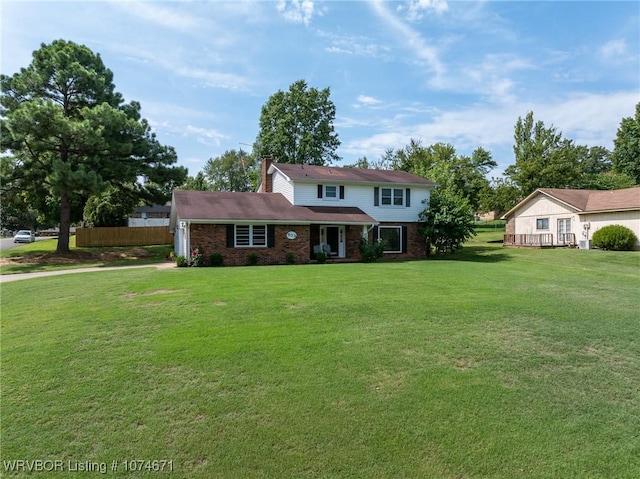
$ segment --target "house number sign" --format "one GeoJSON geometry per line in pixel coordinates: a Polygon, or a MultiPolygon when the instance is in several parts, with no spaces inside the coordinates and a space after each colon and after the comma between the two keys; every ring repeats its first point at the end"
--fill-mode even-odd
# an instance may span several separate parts
{"type": "Polygon", "coordinates": [[[292,231],[288,231],[286,235],[287,239],[292,240],[296,239],[297,238],[297,234],[295,231],[291,230],[292,231]]]}

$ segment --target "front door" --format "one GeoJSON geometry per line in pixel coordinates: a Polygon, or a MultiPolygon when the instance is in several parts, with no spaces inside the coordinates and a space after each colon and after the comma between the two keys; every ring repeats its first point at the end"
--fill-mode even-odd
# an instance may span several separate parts
{"type": "Polygon", "coordinates": [[[330,255],[340,257],[340,258],[345,257],[345,231],[344,226],[322,226],[320,229],[320,239],[321,243],[328,245],[331,251],[330,255]]]}

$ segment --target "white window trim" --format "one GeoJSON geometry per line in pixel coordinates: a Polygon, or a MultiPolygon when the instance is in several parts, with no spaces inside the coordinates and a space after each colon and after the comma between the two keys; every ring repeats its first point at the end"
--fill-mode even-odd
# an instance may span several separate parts
{"type": "Polygon", "coordinates": [[[379,199],[378,203],[380,207],[385,208],[405,208],[406,202],[406,188],[384,187],[380,187],[379,192],[379,199]],[[391,204],[383,204],[383,190],[391,190],[391,204]],[[392,204],[395,197],[395,191],[399,189],[402,193],[402,204],[398,205],[392,204]]]}
{"type": "Polygon", "coordinates": [[[323,185],[323,200],[328,201],[339,201],[340,191],[340,187],[337,185],[323,185]],[[327,190],[328,186],[335,189],[335,196],[331,197],[330,198],[327,194],[327,190]]]}
{"type": "Polygon", "coordinates": [[[398,230],[399,246],[400,249],[396,251],[388,250],[386,250],[382,253],[388,253],[392,254],[397,253],[402,253],[402,249],[403,241],[402,235],[403,231],[402,230],[402,226],[379,226],[378,229],[378,238],[379,242],[382,239],[381,232],[382,229],[394,229],[398,230]]]}
{"type": "Polygon", "coordinates": [[[234,225],[234,248],[266,248],[268,245],[268,240],[267,236],[268,234],[268,230],[267,225],[255,225],[252,224],[248,225],[234,225]],[[238,245],[238,227],[249,227],[249,245],[238,245]],[[254,226],[260,227],[264,228],[264,244],[254,244],[254,226]]]}

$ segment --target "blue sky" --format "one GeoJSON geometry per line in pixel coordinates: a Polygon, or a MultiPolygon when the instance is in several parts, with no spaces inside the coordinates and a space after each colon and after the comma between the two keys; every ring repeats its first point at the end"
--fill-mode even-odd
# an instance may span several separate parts
{"type": "Polygon", "coordinates": [[[375,160],[388,148],[403,148],[413,137],[425,146],[438,142],[452,143],[460,154],[470,154],[478,145],[490,151],[499,166],[490,176],[498,176],[513,160],[513,129],[518,118],[533,110],[535,119],[554,126],[579,144],[612,147],[621,118],[632,116],[640,97],[640,4],[636,1],[488,1],[476,2],[439,0],[379,1],[317,1],[313,0],[235,1],[48,1],[4,0],[1,4],[1,73],[11,75],[30,63],[32,51],[59,38],[86,45],[99,54],[114,73],[114,82],[127,101],[137,100],[161,142],[176,147],[180,162],[194,176],[208,159],[232,149],[250,150],[257,134],[261,108],[272,94],[300,79],[319,89],[329,87],[336,110],[335,128],[341,141],[339,165],[353,163],[362,156],[375,160]]]}

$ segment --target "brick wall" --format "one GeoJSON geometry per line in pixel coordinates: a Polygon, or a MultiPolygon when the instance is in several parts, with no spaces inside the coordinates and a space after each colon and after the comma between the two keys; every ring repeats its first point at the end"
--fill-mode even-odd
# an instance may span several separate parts
{"type": "MultiPolygon", "coordinates": [[[[314,259],[311,250],[311,245],[318,243],[311,240],[311,230],[314,226],[292,225],[275,225],[275,247],[263,247],[227,248],[227,226],[223,224],[217,225],[191,224],[191,247],[202,247],[206,262],[212,253],[221,253],[224,258],[224,265],[229,266],[249,265],[248,257],[252,252],[258,256],[258,265],[273,264],[287,264],[287,253],[293,253],[296,264],[304,264],[314,259]],[[297,235],[296,239],[290,240],[286,237],[288,231],[295,231],[297,235]]],[[[424,258],[426,249],[425,242],[418,230],[418,225],[414,223],[384,223],[384,225],[407,227],[407,253],[385,253],[382,259],[395,259],[400,260],[424,258]]],[[[346,259],[360,260],[360,254],[358,248],[361,236],[362,226],[346,226],[346,259]]],[[[369,240],[373,242],[373,233],[369,231],[369,240]]]]}
{"type": "MultiPolygon", "coordinates": [[[[407,226],[407,253],[384,253],[383,258],[391,260],[395,259],[399,260],[416,259],[422,259],[426,257],[426,243],[424,238],[419,231],[417,223],[386,222],[381,224],[381,226],[407,226]]],[[[377,238],[373,238],[373,230],[369,234],[369,241],[373,241],[377,238]]]]}
{"type": "Polygon", "coordinates": [[[255,253],[258,258],[258,264],[287,264],[287,255],[293,252],[296,264],[309,263],[310,253],[310,245],[309,226],[291,225],[275,225],[275,247],[257,247],[227,248],[227,225],[213,225],[191,224],[191,247],[202,247],[206,262],[212,253],[220,253],[224,258],[224,265],[229,266],[249,265],[248,255],[255,253]],[[290,240],[286,237],[288,231],[295,231],[297,235],[296,239],[290,240]]]}

